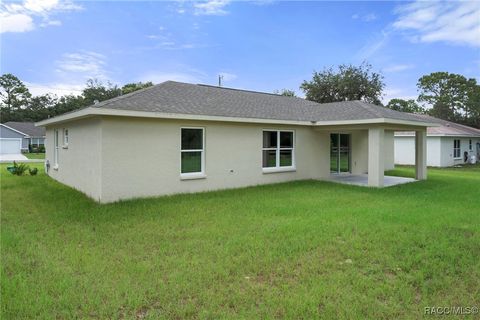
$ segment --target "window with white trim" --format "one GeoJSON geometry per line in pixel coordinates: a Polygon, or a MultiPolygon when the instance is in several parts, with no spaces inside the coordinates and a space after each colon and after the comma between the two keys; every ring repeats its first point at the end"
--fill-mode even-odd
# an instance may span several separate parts
{"type": "Polygon", "coordinates": [[[262,162],[263,169],[293,169],[295,164],[294,159],[294,131],[288,130],[264,130],[263,133],[262,162]]]}
{"type": "Polygon", "coordinates": [[[181,175],[184,176],[193,175],[204,174],[205,163],[204,132],[204,128],[181,128],[181,175]]]}
{"type": "Polygon", "coordinates": [[[55,129],[54,132],[54,167],[58,167],[59,153],[59,134],[58,129],[55,129]]]}
{"type": "Polygon", "coordinates": [[[469,143],[469,149],[470,151],[473,150],[472,141],[470,138],[469,143]]]}
{"type": "Polygon", "coordinates": [[[461,158],[461,154],[460,141],[459,139],[454,139],[454,148],[453,150],[454,154],[454,158],[461,158]]]}
{"type": "Polygon", "coordinates": [[[69,133],[68,129],[64,128],[63,131],[63,147],[68,147],[69,139],[69,133]]]}

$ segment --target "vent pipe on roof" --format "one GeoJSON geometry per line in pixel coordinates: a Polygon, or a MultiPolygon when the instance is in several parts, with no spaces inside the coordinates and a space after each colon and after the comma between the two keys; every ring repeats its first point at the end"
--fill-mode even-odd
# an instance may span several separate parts
{"type": "Polygon", "coordinates": [[[222,87],[222,85],[223,75],[219,74],[221,75],[218,75],[218,86],[221,87],[222,87]]]}

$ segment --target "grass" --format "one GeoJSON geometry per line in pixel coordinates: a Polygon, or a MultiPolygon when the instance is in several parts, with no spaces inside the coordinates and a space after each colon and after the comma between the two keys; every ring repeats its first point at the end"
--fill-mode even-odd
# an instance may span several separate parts
{"type": "Polygon", "coordinates": [[[24,155],[29,159],[45,159],[45,153],[25,153],[22,155],[24,155]]]}
{"type": "MultiPolygon", "coordinates": [[[[480,306],[480,224],[479,203],[480,167],[429,170],[429,180],[383,189],[373,189],[314,181],[303,181],[233,190],[128,201],[105,205],[96,204],[81,194],[50,179],[40,171],[38,176],[15,177],[7,173],[4,164],[1,168],[1,319],[26,318],[44,319],[61,318],[126,319],[241,318],[407,319],[422,318],[426,306],[480,306]]],[[[413,168],[401,167],[388,174],[413,176],[413,168]]]]}

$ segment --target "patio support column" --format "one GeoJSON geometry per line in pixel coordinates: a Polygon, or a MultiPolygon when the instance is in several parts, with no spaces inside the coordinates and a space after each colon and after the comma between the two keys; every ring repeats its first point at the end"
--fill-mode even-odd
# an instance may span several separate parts
{"type": "Polygon", "coordinates": [[[377,187],[383,187],[384,183],[384,160],[385,156],[384,139],[384,128],[370,128],[368,131],[368,186],[377,187]]]}
{"type": "Polygon", "coordinates": [[[426,157],[427,159],[426,150],[427,146],[426,145],[426,130],[419,130],[415,132],[415,164],[416,180],[426,180],[427,176],[427,162],[426,157]]]}

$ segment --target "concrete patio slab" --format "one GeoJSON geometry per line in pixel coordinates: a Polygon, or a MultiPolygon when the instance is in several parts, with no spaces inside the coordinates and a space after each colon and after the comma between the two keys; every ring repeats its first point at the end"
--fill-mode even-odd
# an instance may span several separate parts
{"type": "MultiPolygon", "coordinates": [[[[368,186],[368,174],[355,175],[351,174],[331,174],[329,181],[345,184],[361,186],[368,186]]],[[[418,181],[412,178],[401,177],[391,176],[384,176],[384,187],[387,187],[418,181]]]]}

